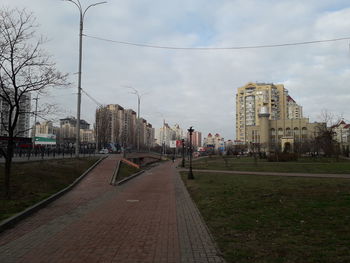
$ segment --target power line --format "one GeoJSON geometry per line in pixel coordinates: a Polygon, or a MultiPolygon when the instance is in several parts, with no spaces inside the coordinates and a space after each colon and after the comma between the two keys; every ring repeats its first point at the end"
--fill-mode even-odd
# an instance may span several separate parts
{"type": "Polygon", "coordinates": [[[280,47],[284,47],[302,45],[307,45],[320,43],[335,42],[339,41],[350,40],[350,37],[336,38],[332,39],[316,40],[312,41],[294,42],[277,44],[263,45],[240,46],[224,47],[185,47],[165,46],[149,44],[146,44],[130,42],[114,40],[83,34],[83,36],[94,39],[102,41],[114,43],[124,45],[134,46],[148,48],[160,49],[175,50],[200,50],[204,51],[209,50],[231,50],[254,49],[271,48],[280,47]]]}
{"type": "Polygon", "coordinates": [[[95,103],[99,106],[100,106],[104,105],[100,103],[94,98],[90,95],[83,89],[81,87],[82,92],[85,93],[86,96],[88,97],[95,103]]]}

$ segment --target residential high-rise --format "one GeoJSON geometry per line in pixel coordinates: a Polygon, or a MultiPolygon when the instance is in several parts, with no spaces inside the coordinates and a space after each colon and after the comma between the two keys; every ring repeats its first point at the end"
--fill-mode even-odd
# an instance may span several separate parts
{"type": "Polygon", "coordinates": [[[289,96],[287,91],[282,84],[249,83],[238,89],[236,96],[236,141],[247,145],[250,150],[258,150],[267,153],[279,151],[293,151],[294,146],[300,148],[307,145],[308,140],[315,138],[318,134],[321,127],[325,127],[326,123],[310,123],[308,118],[303,118],[302,113],[302,108],[289,96]]]}
{"type": "Polygon", "coordinates": [[[125,147],[131,147],[136,145],[137,144],[136,139],[136,120],[137,122],[136,112],[131,109],[128,109],[124,110],[124,122],[122,136],[122,145],[125,147]]]}
{"type": "Polygon", "coordinates": [[[96,111],[96,137],[97,147],[100,149],[111,144],[118,147],[131,148],[136,148],[137,142],[137,127],[139,127],[140,144],[140,148],[147,149],[153,147],[154,135],[154,131],[152,131],[152,125],[147,123],[145,119],[141,118],[137,121],[136,112],[131,109],[125,109],[121,106],[117,104],[111,104],[99,107],[96,111]]]}
{"type": "Polygon", "coordinates": [[[110,104],[105,106],[102,106],[96,110],[96,136],[98,148],[106,147],[104,146],[109,143],[122,145],[122,140],[124,120],[124,108],[117,104],[110,104]]]}
{"type": "MultiPolygon", "coordinates": [[[[30,125],[31,100],[31,97],[29,93],[23,95],[19,103],[19,115],[16,127],[14,133],[15,137],[29,137],[30,125]]],[[[9,125],[8,121],[9,115],[9,108],[10,110],[8,103],[5,101],[0,97],[0,135],[3,136],[8,136],[8,129],[9,125]]]]}
{"type": "MultiPolygon", "coordinates": [[[[192,144],[195,149],[199,148],[197,147],[202,147],[202,136],[201,132],[197,131],[194,131],[192,134],[192,144]]],[[[187,133],[187,140],[189,140],[189,133],[187,133]]]]}
{"type": "Polygon", "coordinates": [[[297,104],[288,94],[287,88],[286,90],[283,84],[261,83],[255,83],[249,82],[245,86],[238,88],[236,96],[236,139],[247,143],[247,127],[252,126],[259,126],[259,113],[262,107],[267,107],[269,114],[269,120],[277,120],[298,119],[302,119],[302,107],[297,104]]]}
{"type": "Polygon", "coordinates": [[[157,130],[156,136],[157,144],[163,146],[170,147],[170,142],[171,140],[175,140],[176,134],[176,132],[170,127],[168,123],[163,122],[163,127],[162,127],[158,129],[157,130]]]}

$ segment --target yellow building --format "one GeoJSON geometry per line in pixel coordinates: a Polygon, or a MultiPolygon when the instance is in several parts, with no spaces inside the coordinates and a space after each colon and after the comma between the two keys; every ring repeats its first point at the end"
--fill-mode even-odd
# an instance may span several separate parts
{"type": "Polygon", "coordinates": [[[318,131],[318,127],[326,124],[318,123],[310,123],[308,118],[303,118],[302,113],[302,108],[289,96],[287,91],[282,84],[250,83],[238,89],[236,96],[236,140],[237,140],[249,145],[254,145],[259,144],[260,150],[268,153],[272,151],[280,150],[284,150],[286,146],[291,147],[296,143],[304,143],[308,140],[315,137],[318,131]]]}

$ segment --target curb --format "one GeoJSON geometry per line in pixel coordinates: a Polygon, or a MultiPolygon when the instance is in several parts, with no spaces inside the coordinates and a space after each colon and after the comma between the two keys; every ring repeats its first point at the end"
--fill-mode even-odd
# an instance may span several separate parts
{"type": "Polygon", "coordinates": [[[144,170],[142,170],[125,178],[117,182],[116,181],[116,185],[120,185],[127,182],[128,181],[139,175],[140,175],[146,171],[144,170]]]}
{"type": "Polygon", "coordinates": [[[187,194],[189,199],[192,201],[194,208],[194,209],[197,213],[204,227],[207,231],[208,235],[211,240],[213,245],[216,250],[216,256],[218,256],[222,261],[222,263],[226,263],[226,260],[224,259],[224,255],[220,249],[212,233],[198,207],[196,203],[192,198],[184,182],[181,177],[181,175],[179,169],[177,169],[177,176],[179,177],[174,180],[179,180],[187,194]]]}
{"type": "Polygon", "coordinates": [[[110,185],[111,185],[115,186],[116,185],[116,181],[120,166],[121,162],[121,160],[118,160],[117,163],[116,167],[113,173],[110,181],[110,185]]]}
{"type": "Polygon", "coordinates": [[[32,214],[39,210],[60,197],[73,188],[92,170],[103,160],[109,156],[103,156],[98,160],[88,169],[71,184],[65,188],[45,199],[27,208],[23,211],[7,219],[6,219],[0,223],[0,233],[7,229],[12,227],[17,223],[32,214]]]}

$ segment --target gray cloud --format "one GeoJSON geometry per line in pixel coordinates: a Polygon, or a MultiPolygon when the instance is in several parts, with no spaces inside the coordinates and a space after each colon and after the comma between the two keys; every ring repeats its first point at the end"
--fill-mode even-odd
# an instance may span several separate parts
{"type": "MultiPolygon", "coordinates": [[[[142,92],[150,92],[142,98],[142,115],[156,127],[160,126],[164,117],[171,124],[178,123],[185,128],[191,125],[203,132],[204,136],[209,132],[222,134],[226,139],[234,139],[235,94],[236,88],[250,81],[283,83],[293,97],[303,106],[305,115],[316,121],[321,109],[325,108],[350,120],[348,103],[349,99],[348,84],[350,80],[350,64],[349,41],[283,48],[221,51],[174,51],[133,47],[104,42],[84,37],[83,88],[101,103],[117,103],[123,106],[136,109],[136,97],[121,85],[130,85],[142,92]]],[[[335,0],[285,1],[231,0],[205,1],[201,0],[157,1],[136,0],[124,1],[112,1],[107,4],[99,6],[90,10],[86,17],[84,33],[111,39],[174,46],[216,46],[220,47],[294,42],[348,36],[350,10],[347,1],[335,0]]],[[[60,91],[54,91],[49,99],[57,102],[64,110],[64,114],[76,114],[76,93],[78,50],[78,12],[73,5],[60,1],[48,0],[3,0],[3,5],[11,7],[25,7],[34,12],[40,25],[39,32],[51,39],[44,47],[54,56],[61,71],[71,73],[72,88],[60,91]]],[[[82,117],[93,123],[96,104],[83,95],[82,117]]],[[[94,2],[81,0],[86,5],[94,2]]]]}

